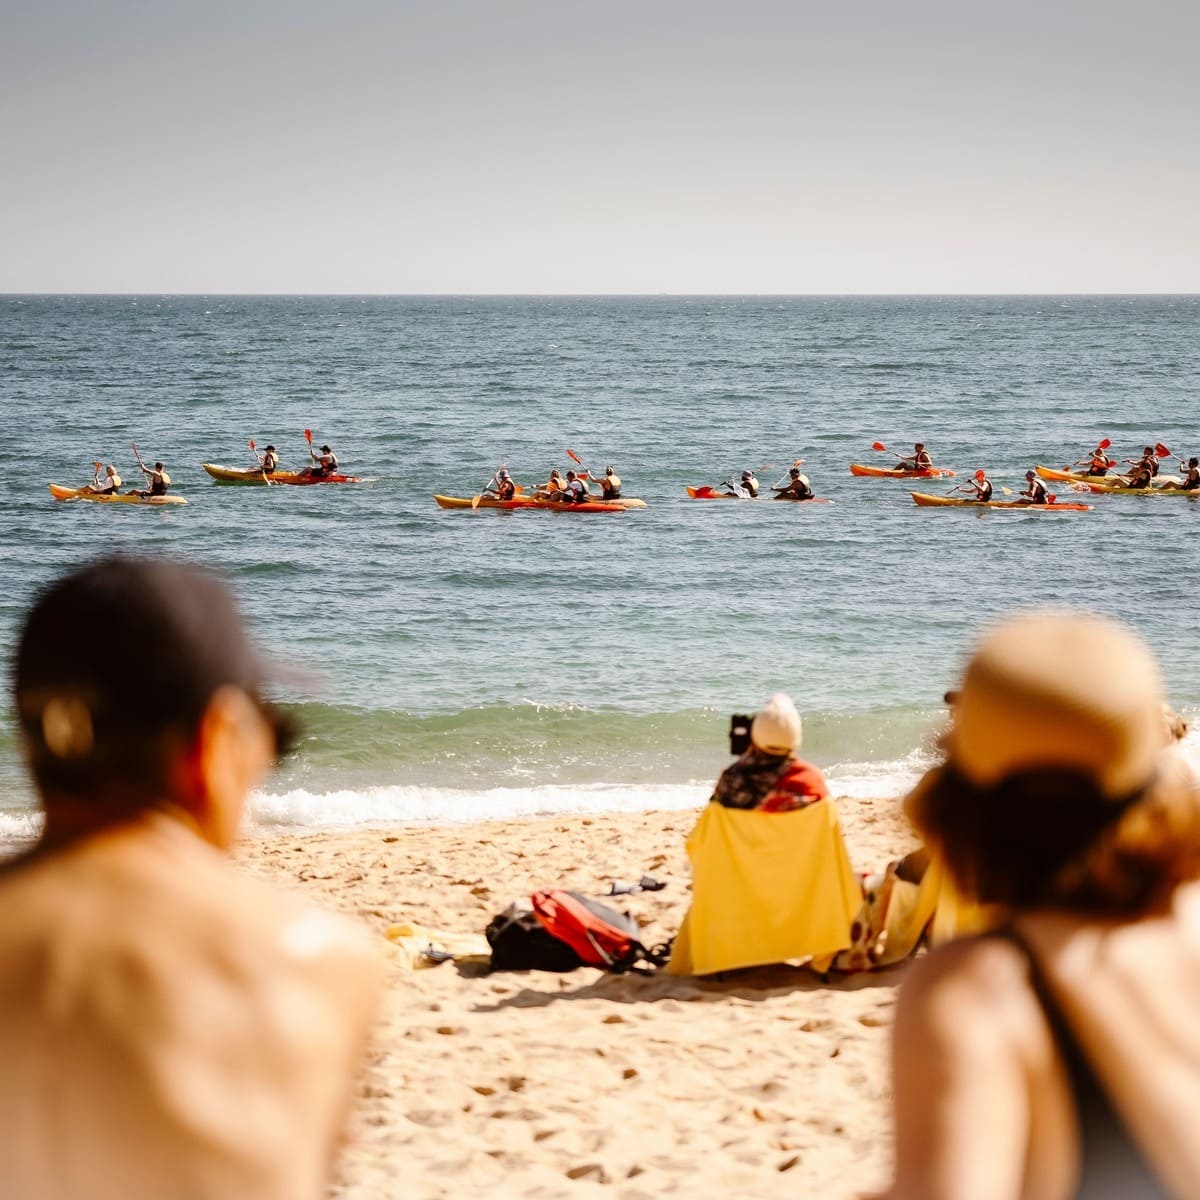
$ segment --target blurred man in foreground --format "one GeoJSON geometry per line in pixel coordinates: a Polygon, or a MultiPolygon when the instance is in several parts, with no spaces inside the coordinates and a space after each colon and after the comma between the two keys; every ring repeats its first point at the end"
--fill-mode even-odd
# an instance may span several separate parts
{"type": "Polygon", "coordinates": [[[283,724],[260,699],[265,666],[249,644],[224,585],[198,568],[110,558],[64,578],[39,599],[27,619],[15,657],[14,702],[27,756],[46,813],[43,837],[26,855],[0,867],[0,1053],[5,1079],[0,1094],[0,1177],[8,1200],[197,1198],[303,1200],[321,1197],[379,991],[380,965],[364,932],[279,894],[232,867],[226,859],[249,791],[282,747],[283,724]]]}

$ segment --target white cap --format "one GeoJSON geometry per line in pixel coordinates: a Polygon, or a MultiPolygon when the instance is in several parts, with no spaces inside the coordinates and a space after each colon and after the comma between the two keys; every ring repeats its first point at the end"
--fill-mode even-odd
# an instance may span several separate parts
{"type": "Polygon", "coordinates": [[[753,744],[763,752],[780,754],[791,753],[799,747],[802,733],[801,718],[791,698],[786,693],[778,692],[770,697],[752,721],[750,733],[753,744]]]}

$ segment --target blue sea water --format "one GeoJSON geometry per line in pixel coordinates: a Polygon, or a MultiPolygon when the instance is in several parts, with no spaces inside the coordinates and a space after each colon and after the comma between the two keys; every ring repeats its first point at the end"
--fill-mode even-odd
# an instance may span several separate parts
{"type": "MultiPolygon", "coordinates": [[[[468,819],[519,812],[695,803],[725,761],[726,719],[783,687],[805,712],[805,749],[843,788],[892,793],[920,768],[941,701],[981,623],[1022,604],[1069,604],[1113,612],[1136,626],[1158,650],[1177,706],[1200,706],[1193,576],[1200,505],[1182,498],[1100,497],[1090,514],[1043,514],[916,509],[904,482],[850,477],[850,462],[889,463],[872,441],[907,450],[917,438],[961,474],[981,466],[1014,490],[1034,462],[1063,466],[1107,435],[1124,457],[1157,440],[1181,454],[1199,453],[1200,297],[759,298],[0,296],[0,386],[11,460],[0,484],[5,523],[0,643],[10,652],[22,613],[42,584],[87,557],[113,550],[189,557],[228,573],[262,646],[311,670],[321,682],[290,696],[307,736],[255,803],[260,820],[296,824],[468,819]],[[440,511],[431,494],[473,495],[502,462],[525,484],[569,465],[568,446],[595,469],[610,462],[647,509],[614,515],[440,511]],[[308,426],[365,482],[347,487],[219,487],[200,469],[203,461],[249,466],[248,438],[277,444],[288,466],[306,461],[308,426]],[[188,506],[167,510],[53,502],[45,484],[84,482],[95,458],[113,462],[133,481],[132,440],[147,458],[162,457],[188,506]],[[759,466],[770,484],[799,456],[825,505],[697,502],[683,490],[759,466]]],[[[8,711],[0,725],[0,807],[22,814],[32,806],[8,711]]],[[[138,662],[130,661],[128,689],[136,697],[138,662]]]]}

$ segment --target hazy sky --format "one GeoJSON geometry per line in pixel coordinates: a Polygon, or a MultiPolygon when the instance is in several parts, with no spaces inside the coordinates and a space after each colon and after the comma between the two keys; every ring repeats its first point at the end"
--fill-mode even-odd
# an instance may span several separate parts
{"type": "Polygon", "coordinates": [[[1102,0],[908,2],[611,2],[222,0],[0,0],[0,291],[423,292],[725,292],[1200,291],[1200,5],[1194,0],[1110,4],[1102,0]]]}

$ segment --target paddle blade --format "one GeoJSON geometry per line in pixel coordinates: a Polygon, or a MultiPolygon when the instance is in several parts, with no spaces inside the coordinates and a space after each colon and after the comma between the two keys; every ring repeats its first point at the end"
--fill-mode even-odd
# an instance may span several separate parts
{"type": "Polygon", "coordinates": [[[304,429],[304,435],[307,443],[311,446],[313,441],[313,435],[311,429],[304,429]]]}
{"type": "Polygon", "coordinates": [[[872,443],[872,449],[885,452],[888,451],[886,445],[880,441],[876,441],[872,443]]]}
{"type": "Polygon", "coordinates": [[[581,466],[583,465],[582,461],[572,449],[568,448],[566,452],[571,459],[577,464],[581,466]]]}
{"type": "Polygon", "coordinates": [[[1106,450],[1112,446],[1111,439],[1105,438],[1099,442],[1097,448],[1101,450],[1106,450]]]}
{"type": "Polygon", "coordinates": [[[477,510],[478,507],[482,498],[482,494],[477,494],[472,498],[471,505],[472,510],[477,510]]]}
{"type": "Polygon", "coordinates": [[[249,447],[252,451],[256,451],[256,443],[254,439],[250,439],[248,442],[249,447]]]}
{"type": "Polygon", "coordinates": [[[1006,495],[1013,495],[1013,490],[1006,486],[1002,486],[1001,489],[1002,493],[1006,495]]]}
{"type": "Polygon", "coordinates": [[[1052,504],[1057,502],[1057,494],[1046,493],[1046,499],[1047,503],[1052,504]]]}
{"type": "Polygon", "coordinates": [[[1161,443],[1156,443],[1155,449],[1157,457],[1171,457],[1171,451],[1161,443]]]}

